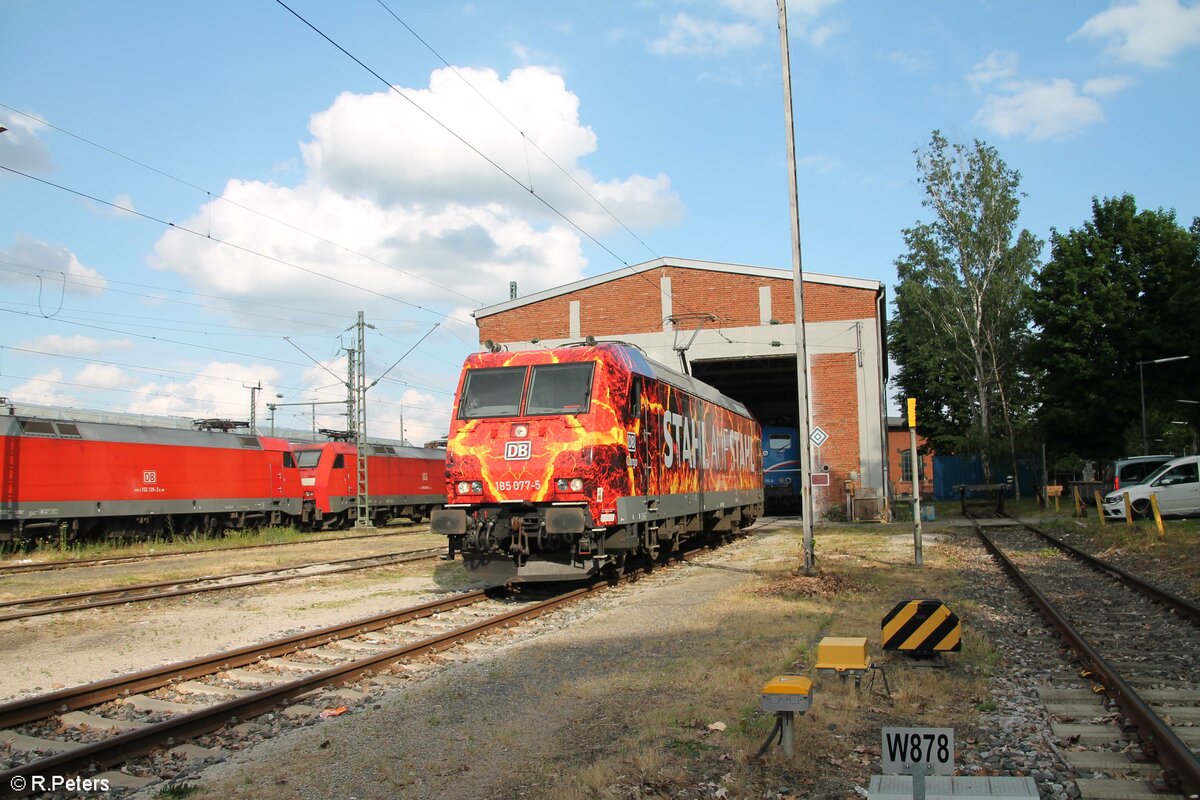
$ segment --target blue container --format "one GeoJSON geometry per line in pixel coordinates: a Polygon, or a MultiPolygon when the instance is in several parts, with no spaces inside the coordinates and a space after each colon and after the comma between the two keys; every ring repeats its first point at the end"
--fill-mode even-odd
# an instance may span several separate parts
{"type": "Polygon", "coordinates": [[[922,521],[936,521],[936,509],[935,505],[931,503],[922,504],[921,509],[921,517],[922,521]]]}

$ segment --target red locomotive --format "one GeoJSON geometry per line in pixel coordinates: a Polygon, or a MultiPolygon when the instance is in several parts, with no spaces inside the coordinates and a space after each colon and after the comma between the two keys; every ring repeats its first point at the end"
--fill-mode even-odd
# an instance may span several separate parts
{"type": "MultiPolygon", "coordinates": [[[[372,520],[377,526],[399,516],[418,521],[428,516],[432,508],[444,502],[445,497],[441,490],[445,450],[382,444],[368,444],[367,466],[368,490],[372,520]]],[[[347,527],[354,522],[357,512],[357,451],[355,445],[344,441],[295,445],[305,499],[315,503],[313,526],[325,529],[347,527]]]]}
{"type": "Polygon", "coordinates": [[[703,532],[731,532],[749,525],[763,512],[763,482],[760,427],[741,404],[694,379],[651,361],[629,344],[601,344],[530,351],[474,354],[467,358],[458,388],[446,455],[447,505],[431,514],[432,531],[448,535],[451,555],[461,550],[470,576],[489,582],[578,579],[623,570],[627,557],[640,553],[653,558],[676,547],[682,539],[703,532]]]}
{"type": "Polygon", "coordinates": [[[55,420],[16,415],[0,417],[0,541],[51,536],[71,539],[106,536],[111,538],[169,534],[216,533],[225,529],[303,522],[304,514],[299,471],[287,440],[214,431],[188,430],[133,425],[55,420]]]}

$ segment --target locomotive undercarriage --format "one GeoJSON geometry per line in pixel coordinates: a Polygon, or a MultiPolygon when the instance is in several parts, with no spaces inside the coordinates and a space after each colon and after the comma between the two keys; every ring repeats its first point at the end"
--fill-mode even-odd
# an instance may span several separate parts
{"type": "Polygon", "coordinates": [[[265,527],[296,524],[302,527],[312,514],[308,504],[299,517],[278,509],[247,510],[231,512],[127,515],[119,516],[25,519],[0,521],[0,542],[20,542],[32,544],[38,542],[66,544],[85,541],[110,540],[138,541],[152,539],[191,538],[213,538],[222,536],[227,530],[255,530],[265,527]]]}
{"type": "Polygon", "coordinates": [[[431,517],[432,532],[449,534],[449,558],[459,551],[471,578],[491,583],[579,580],[600,576],[619,577],[629,562],[638,560],[647,571],[679,549],[681,542],[702,535],[725,539],[753,522],[761,512],[761,506],[727,509],[607,527],[594,527],[585,508],[578,508],[573,516],[579,523],[573,525],[561,507],[511,506],[482,507],[470,513],[463,509],[441,509],[431,517]]]}

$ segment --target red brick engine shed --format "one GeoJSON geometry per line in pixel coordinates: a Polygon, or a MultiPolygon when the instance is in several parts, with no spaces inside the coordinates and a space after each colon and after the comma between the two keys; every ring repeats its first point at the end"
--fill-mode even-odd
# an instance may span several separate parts
{"type": "MultiPolygon", "coordinates": [[[[691,374],[744,403],[763,425],[797,426],[798,406],[793,278],[790,270],[665,257],[475,310],[480,342],[490,340],[513,351],[578,342],[589,335],[599,340],[621,340],[641,347],[650,358],[680,370],[683,349],[691,374]]],[[[811,423],[829,435],[823,446],[812,448],[814,472],[827,467],[829,486],[813,488],[816,520],[836,508],[858,519],[879,519],[885,514],[887,492],[885,298],[883,285],[878,281],[805,272],[804,278],[805,332],[811,381],[809,389],[811,423]]]]}

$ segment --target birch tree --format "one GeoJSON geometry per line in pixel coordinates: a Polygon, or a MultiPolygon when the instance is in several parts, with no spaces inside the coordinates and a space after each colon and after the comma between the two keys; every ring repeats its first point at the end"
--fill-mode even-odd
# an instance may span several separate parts
{"type": "Polygon", "coordinates": [[[1018,231],[1020,173],[1008,168],[995,149],[976,139],[972,144],[952,143],[935,130],[928,147],[915,151],[919,183],[925,193],[921,203],[933,218],[902,231],[907,250],[896,262],[899,280],[891,340],[899,369],[895,384],[908,395],[930,394],[929,381],[941,384],[935,391],[944,395],[940,406],[926,409],[925,416],[935,416],[942,436],[930,438],[939,450],[954,452],[979,452],[984,462],[985,480],[990,479],[992,454],[998,450],[994,430],[1004,430],[1014,462],[1017,415],[1024,417],[1029,409],[1013,401],[1028,396],[1021,356],[1028,338],[1029,288],[1042,243],[1027,230],[1018,231]]]}

